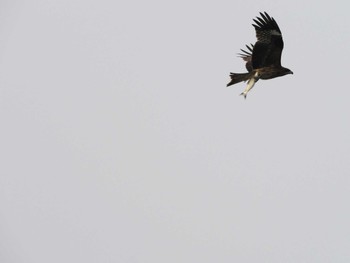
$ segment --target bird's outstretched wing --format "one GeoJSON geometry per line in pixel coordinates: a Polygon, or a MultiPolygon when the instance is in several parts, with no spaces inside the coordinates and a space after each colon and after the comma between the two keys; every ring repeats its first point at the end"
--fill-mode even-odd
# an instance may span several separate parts
{"type": "Polygon", "coordinates": [[[241,52],[243,53],[239,53],[238,56],[242,58],[245,62],[246,60],[246,68],[250,73],[253,69],[252,64],[252,54],[254,46],[253,44],[250,44],[250,46],[246,45],[247,50],[241,49],[241,52]]]}
{"type": "Polygon", "coordinates": [[[256,23],[253,25],[256,32],[257,41],[254,46],[252,56],[252,66],[254,69],[271,66],[281,66],[281,55],[283,48],[283,43],[282,34],[275,20],[271,17],[265,12],[259,14],[262,16],[252,20],[256,23]]]}

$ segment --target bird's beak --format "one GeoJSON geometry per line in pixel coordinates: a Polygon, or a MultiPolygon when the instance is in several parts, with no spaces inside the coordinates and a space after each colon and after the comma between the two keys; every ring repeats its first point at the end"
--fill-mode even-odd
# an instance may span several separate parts
{"type": "Polygon", "coordinates": [[[293,74],[292,70],[291,72],[290,70],[290,74],[293,74]]]}

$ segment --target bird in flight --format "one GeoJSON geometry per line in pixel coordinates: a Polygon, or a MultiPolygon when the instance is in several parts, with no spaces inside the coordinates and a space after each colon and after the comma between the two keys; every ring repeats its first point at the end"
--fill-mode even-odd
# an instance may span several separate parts
{"type": "Polygon", "coordinates": [[[226,85],[229,86],[244,81],[248,81],[247,87],[241,94],[245,99],[248,93],[259,79],[270,79],[294,73],[289,69],[281,66],[281,56],[283,48],[283,43],[282,34],[275,20],[265,12],[263,13],[260,12],[261,17],[257,17],[252,20],[256,23],[252,25],[254,26],[256,33],[257,41],[254,45],[246,46],[247,50],[241,49],[242,53],[238,55],[246,62],[247,73],[230,73],[231,81],[226,85]]]}

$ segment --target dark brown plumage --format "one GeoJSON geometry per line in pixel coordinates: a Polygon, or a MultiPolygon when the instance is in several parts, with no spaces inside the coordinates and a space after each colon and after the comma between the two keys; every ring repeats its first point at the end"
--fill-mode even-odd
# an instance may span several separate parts
{"type": "Polygon", "coordinates": [[[262,16],[252,20],[255,22],[254,26],[256,33],[257,41],[254,45],[246,46],[247,50],[241,49],[242,53],[238,55],[246,62],[247,73],[230,73],[231,81],[226,85],[229,86],[244,81],[248,81],[248,85],[242,94],[246,98],[247,94],[249,91],[259,79],[270,79],[286,75],[287,74],[292,74],[294,73],[290,70],[281,66],[281,56],[284,45],[281,32],[275,20],[265,12],[259,14],[262,16]]]}

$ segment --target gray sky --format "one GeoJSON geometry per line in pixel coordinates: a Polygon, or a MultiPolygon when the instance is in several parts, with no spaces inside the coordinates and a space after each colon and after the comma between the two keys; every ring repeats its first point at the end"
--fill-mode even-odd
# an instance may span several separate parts
{"type": "Polygon", "coordinates": [[[345,1],[259,1],[133,1],[88,1],[84,0],[40,1],[2,0],[0,6],[0,158],[0,262],[32,263],[51,262],[203,263],[222,262],[350,262],[350,215],[348,203],[350,196],[350,143],[348,69],[349,40],[350,32],[348,13],[350,4],[345,1]],[[282,31],[285,43],[281,64],[293,70],[294,74],[268,81],[259,81],[245,101],[240,95],[246,85],[242,83],[226,89],[229,71],[244,72],[244,64],[235,54],[246,44],[256,42],[252,20],[260,11],[266,11],[276,19],[282,31]]]}

